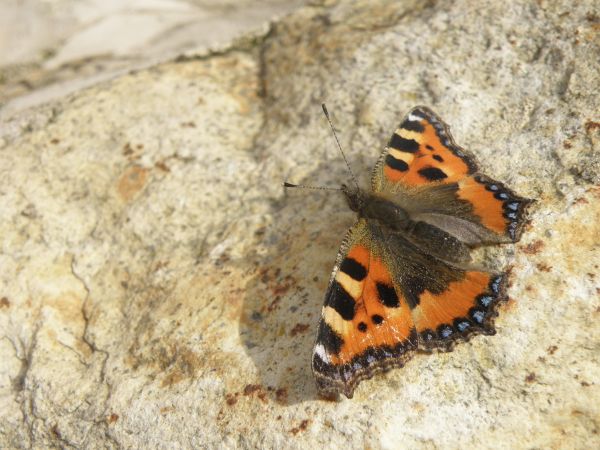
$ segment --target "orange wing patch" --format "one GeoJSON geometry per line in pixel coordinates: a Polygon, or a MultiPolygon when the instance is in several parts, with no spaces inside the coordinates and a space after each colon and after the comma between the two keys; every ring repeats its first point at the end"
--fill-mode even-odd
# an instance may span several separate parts
{"type": "Polygon", "coordinates": [[[495,197],[496,194],[483,184],[479,183],[471,176],[460,181],[457,193],[460,198],[467,201],[472,205],[474,214],[480,218],[482,224],[489,229],[500,234],[504,233],[508,224],[508,220],[504,217],[503,200],[495,197]]]}
{"type": "Polygon", "coordinates": [[[426,291],[420,296],[419,303],[413,311],[416,326],[418,332],[422,332],[428,329],[435,330],[440,326],[446,324],[451,323],[457,318],[461,318],[467,316],[469,310],[473,305],[477,296],[486,290],[490,278],[489,274],[482,272],[467,272],[463,280],[450,283],[445,291],[437,295],[431,293],[426,291]]]}
{"type": "Polygon", "coordinates": [[[515,242],[519,239],[524,223],[523,217],[528,207],[532,201],[519,196],[502,184],[481,174],[468,177],[458,182],[457,196],[461,199],[466,201],[472,206],[472,214],[476,216],[481,224],[489,230],[501,236],[509,237],[511,241],[515,242]]]}
{"type": "Polygon", "coordinates": [[[476,330],[493,333],[493,329],[490,324],[490,319],[493,315],[493,306],[504,297],[504,275],[493,275],[485,272],[475,271],[468,271],[462,280],[450,282],[445,290],[437,295],[425,290],[419,297],[419,303],[412,311],[414,322],[421,341],[425,347],[446,347],[458,335],[465,335],[476,330]]]}
{"type": "Polygon", "coordinates": [[[384,175],[390,182],[398,182],[410,186],[417,186],[430,183],[452,183],[462,179],[476,170],[475,164],[467,154],[455,144],[449,132],[448,128],[434,113],[423,107],[417,107],[410,112],[389,141],[383,169],[384,175]]]}
{"type": "Polygon", "coordinates": [[[348,397],[352,397],[355,385],[362,379],[371,377],[375,373],[384,371],[394,366],[402,366],[410,357],[417,344],[417,336],[408,304],[394,285],[390,272],[381,259],[362,245],[354,245],[341,261],[328,290],[313,354],[312,367],[322,394],[342,392],[348,397]]]}
{"type": "MultiPolygon", "coordinates": [[[[356,302],[354,318],[342,324],[336,316],[336,312],[332,307],[325,308],[324,317],[326,321],[333,324],[342,325],[339,329],[334,329],[342,338],[344,342],[339,353],[331,360],[337,364],[344,364],[371,348],[392,347],[409,339],[413,325],[409,307],[396,291],[389,272],[380,259],[371,255],[368,264],[368,271],[362,282],[362,291],[354,297],[356,302]]],[[[346,284],[347,276],[340,270],[335,278],[348,293],[355,291],[356,285],[352,283],[346,284]]],[[[359,253],[353,249],[348,256],[359,253]]]]}

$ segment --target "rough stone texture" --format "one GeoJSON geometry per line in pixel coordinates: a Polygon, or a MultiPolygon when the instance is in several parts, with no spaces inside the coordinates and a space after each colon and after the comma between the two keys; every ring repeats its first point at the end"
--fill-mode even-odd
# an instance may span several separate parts
{"type": "Polygon", "coordinates": [[[8,114],[61,97],[87,86],[109,79],[133,69],[148,67],[186,52],[227,44],[242,33],[260,26],[272,18],[296,9],[303,4],[303,0],[56,0],[49,1],[29,0],[3,0],[0,4],[0,116],[8,114]]]}
{"type": "Polygon", "coordinates": [[[119,78],[3,122],[0,143],[0,232],[2,247],[0,258],[0,447],[7,448],[275,448],[596,448],[600,446],[599,328],[600,143],[600,71],[599,18],[593,1],[415,1],[318,2],[273,25],[266,34],[238,41],[225,51],[167,63],[119,78]],[[538,200],[531,214],[532,224],[520,243],[496,254],[512,263],[511,299],[502,309],[496,337],[478,337],[449,354],[417,355],[406,367],[362,383],[351,400],[318,400],[310,369],[310,353],[325,288],[341,237],[353,219],[339,194],[307,191],[282,192],[281,180],[336,186],[348,177],[320,111],[320,101],[327,101],[350,160],[364,179],[402,114],[415,104],[428,104],[451,124],[457,141],[475,153],[487,174],[505,182],[521,194],[538,200]]]}

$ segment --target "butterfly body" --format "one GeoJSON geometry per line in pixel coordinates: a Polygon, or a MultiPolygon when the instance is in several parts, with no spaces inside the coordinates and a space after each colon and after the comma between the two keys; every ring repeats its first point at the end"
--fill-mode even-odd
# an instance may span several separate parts
{"type": "Polygon", "coordinates": [[[357,383],[393,367],[403,366],[416,350],[450,350],[455,343],[476,334],[493,334],[497,304],[506,297],[506,274],[471,267],[470,249],[477,246],[518,241],[524,221],[523,217],[530,201],[518,196],[502,184],[479,173],[473,157],[454,143],[448,128],[435,113],[424,107],[416,107],[409,113],[395,132],[373,171],[371,191],[342,184],[348,206],[359,215],[356,224],[348,231],[339,252],[326,295],[312,360],[312,367],[320,393],[329,396],[342,393],[351,398],[357,383]]]}
{"type": "Polygon", "coordinates": [[[365,191],[358,188],[350,188],[343,184],[341,188],[345,196],[350,209],[358,213],[359,217],[376,221],[391,230],[402,231],[406,230],[411,224],[408,213],[397,203],[380,195],[365,191]]]}

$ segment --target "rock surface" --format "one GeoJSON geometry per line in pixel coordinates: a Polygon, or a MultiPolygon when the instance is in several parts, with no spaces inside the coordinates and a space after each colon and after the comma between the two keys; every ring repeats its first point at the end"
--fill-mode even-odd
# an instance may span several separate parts
{"type": "Polygon", "coordinates": [[[600,272],[600,118],[598,114],[600,75],[599,19],[593,0],[583,1],[412,1],[317,2],[272,25],[264,35],[250,35],[221,52],[185,58],[129,74],[3,121],[0,139],[0,237],[0,448],[323,448],[592,448],[600,446],[600,272]],[[403,368],[361,383],[352,400],[326,401],[318,398],[310,370],[310,356],[323,296],[340,240],[354,218],[337,193],[281,190],[281,180],[336,186],[348,177],[319,107],[327,101],[349,159],[363,181],[401,116],[416,103],[429,105],[451,124],[456,141],[476,154],[484,171],[527,197],[536,198],[531,225],[520,243],[496,254],[512,266],[510,301],[501,309],[496,336],[475,338],[448,354],[418,355],[403,368]]]}
{"type": "Polygon", "coordinates": [[[83,88],[125,73],[131,70],[152,66],[158,62],[171,59],[182,53],[227,44],[235,37],[258,27],[270,20],[300,7],[304,2],[300,0],[132,0],[125,2],[118,0],[3,0],[0,6],[0,117],[59,98],[83,88]]]}

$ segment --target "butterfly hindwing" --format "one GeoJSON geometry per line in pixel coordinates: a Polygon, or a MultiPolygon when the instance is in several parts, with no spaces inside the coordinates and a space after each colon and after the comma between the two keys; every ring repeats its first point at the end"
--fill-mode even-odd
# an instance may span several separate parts
{"type": "Polygon", "coordinates": [[[449,350],[457,339],[463,339],[474,333],[493,334],[494,330],[492,320],[495,315],[495,309],[499,302],[506,298],[505,289],[505,275],[490,273],[486,271],[463,268],[442,260],[430,252],[425,252],[400,234],[389,232],[371,225],[371,229],[375,235],[379,234],[378,241],[384,242],[384,260],[389,265],[394,282],[399,288],[402,298],[409,306],[413,323],[419,338],[419,348],[425,350],[435,348],[449,350]]]}
{"type": "Polygon", "coordinates": [[[460,200],[469,204],[472,209],[468,216],[475,219],[470,221],[479,225],[486,231],[488,237],[476,242],[476,244],[503,242],[517,242],[520,238],[525,221],[524,216],[528,207],[532,202],[532,200],[521,197],[501,183],[479,173],[459,181],[457,195],[460,200]]]}
{"type": "Polygon", "coordinates": [[[361,218],[350,232],[341,250],[326,296],[313,357],[313,368],[320,391],[326,395],[341,391],[350,398],[358,382],[375,374],[404,364],[416,349],[449,349],[457,339],[463,339],[474,333],[493,334],[492,320],[496,305],[504,296],[504,277],[482,271],[462,270],[422,251],[400,234],[386,230],[361,218]]]}

